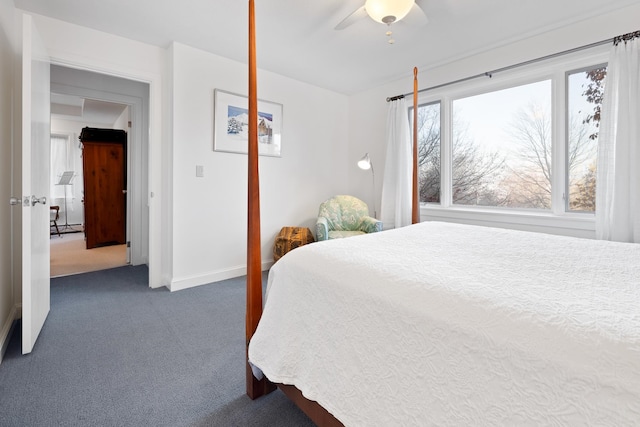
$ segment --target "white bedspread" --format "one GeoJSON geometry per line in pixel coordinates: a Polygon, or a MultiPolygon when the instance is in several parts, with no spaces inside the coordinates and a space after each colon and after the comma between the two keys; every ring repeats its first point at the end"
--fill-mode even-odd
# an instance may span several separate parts
{"type": "Polygon", "coordinates": [[[287,254],[272,267],[263,317],[249,347],[249,361],[272,381],[295,385],[308,398],[317,401],[347,426],[441,426],[600,425],[613,426],[640,425],[640,245],[615,243],[464,225],[430,222],[353,238],[308,244],[287,254]]]}

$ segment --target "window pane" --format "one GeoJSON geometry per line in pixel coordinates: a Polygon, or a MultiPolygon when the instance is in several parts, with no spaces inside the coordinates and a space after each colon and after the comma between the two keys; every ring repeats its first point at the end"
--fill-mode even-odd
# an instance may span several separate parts
{"type": "Polygon", "coordinates": [[[551,80],[543,81],[460,99],[453,101],[452,154],[453,155],[453,204],[538,209],[551,209],[551,167],[552,163],[551,118],[551,80]]]}
{"type": "Polygon", "coordinates": [[[419,182],[419,194],[420,202],[435,203],[440,203],[441,176],[440,147],[440,102],[422,105],[418,107],[418,152],[419,182]]]}
{"type": "Polygon", "coordinates": [[[585,70],[569,73],[567,77],[567,126],[568,144],[567,148],[568,194],[568,211],[595,212],[596,165],[598,136],[598,130],[606,70],[606,66],[600,66],[585,70]]]}

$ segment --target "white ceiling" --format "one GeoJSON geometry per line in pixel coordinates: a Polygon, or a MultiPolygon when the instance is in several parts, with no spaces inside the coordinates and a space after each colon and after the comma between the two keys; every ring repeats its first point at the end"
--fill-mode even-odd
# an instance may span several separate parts
{"type": "MultiPolygon", "coordinates": [[[[366,18],[339,32],[333,29],[342,19],[364,4],[364,0],[256,0],[257,51],[259,68],[342,93],[351,94],[411,75],[414,66],[424,69],[497,47],[603,13],[640,2],[631,0],[425,0],[429,23],[424,26],[412,26],[402,21],[392,25],[394,44],[387,44],[387,26],[366,18]]],[[[247,0],[119,0],[99,1],[77,0],[15,0],[16,7],[36,13],[163,47],[175,41],[245,63],[247,59],[247,0]]]]}
{"type": "Polygon", "coordinates": [[[103,101],[82,98],[75,96],[51,93],[51,114],[52,118],[80,122],[84,124],[112,126],[127,107],[126,105],[103,101]]]}

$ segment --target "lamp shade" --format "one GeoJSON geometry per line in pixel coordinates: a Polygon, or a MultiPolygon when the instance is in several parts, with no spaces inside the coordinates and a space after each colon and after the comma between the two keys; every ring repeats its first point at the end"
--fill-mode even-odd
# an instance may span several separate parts
{"type": "Polygon", "coordinates": [[[369,170],[371,167],[371,162],[368,153],[367,153],[357,162],[358,167],[364,170],[369,170]]]}
{"type": "Polygon", "coordinates": [[[414,4],[415,0],[366,0],[365,5],[365,9],[368,15],[374,20],[381,23],[391,24],[391,23],[396,22],[404,18],[409,12],[414,4]]]}

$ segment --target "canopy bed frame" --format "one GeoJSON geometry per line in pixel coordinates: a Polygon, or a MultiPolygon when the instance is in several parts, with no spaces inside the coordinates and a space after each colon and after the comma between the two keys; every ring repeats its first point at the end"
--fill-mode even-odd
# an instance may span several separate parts
{"type": "MultiPolygon", "coordinates": [[[[246,338],[247,352],[250,340],[257,328],[263,310],[262,287],[260,221],[260,205],[258,153],[258,114],[255,13],[255,0],[249,0],[249,48],[248,69],[249,81],[248,104],[248,213],[247,236],[247,271],[246,294],[246,338]]],[[[306,399],[296,387],[283,384],[273,384],[265,376],[260,380],[256,379],[248,362],[247,353],[246,374],[246,393],[252,400],[274,391],[278,387],[319,426],[340,426],[343,424],[316,402],[306,399]]],[[[413,118],[413,172],[412,223],[419,223],[418,174],[417,123],[418,84],[417,77],[418,69],[414,67],[413,118]]]]}
{"type": "Polygon", "coordinates": [[[458,224],[419,221],[417,158],[417,71],[414,67],[413,118],[413,171],[412,226],[346,239],[303,246],[278,262],[269,273],[268,300],[263,313],[260,229],[254,0],[249,0],[249,107],[246,356],[246,391],[252,400],[279,388],[319,426],[362,425],[423,425],[427,418],[434,425],[608,424],[633,426],[640,417],[640,317],[636,314],[640,299],[640,245],[583,239],[545,234],[458,224]]]}

